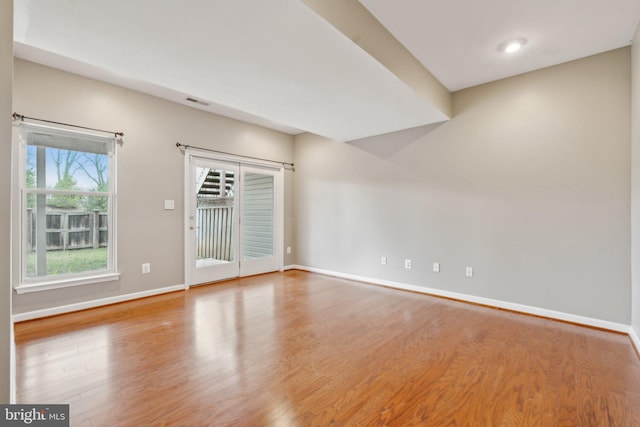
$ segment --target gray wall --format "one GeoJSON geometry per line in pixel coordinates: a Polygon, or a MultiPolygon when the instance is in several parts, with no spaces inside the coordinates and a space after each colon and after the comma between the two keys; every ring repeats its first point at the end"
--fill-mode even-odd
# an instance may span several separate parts
{"type": "MultiPolygon", "coordinates": [[[[293,138],[288,135],[190,108],[133,91],[22,60],[15,61],[14,109],[24,115],[103,129],[121,130],[125,133],[124,144],[118,148],[118,201],[117,210],[118,263],[122,278],[118,281],[14,296],[13,314],[79,302],[184,284],[183,215],[183,156],[174,145],[178,142],[230,152],[291,162],[293,158],[293,138]],[[175,211],[164,211],[163,204],[164,199],[174,199],[177,205],[175,211]],[[151,274],[141,275],[142,262],[151,262],[151,274]]],[[[292,172],[286,172],[285,179],[285,224],[290,224],[292,172]]],[[[285,245],[292,245],[290,226],[285,232],[285,245]]]]}
{"type": "Polygon", "coordinates": [[[182,196],[183,156],[174,148],[175,141],[243,154],[295,161],[297,172],[285,175],[285,246],[293,246],[293,253],[284,262],[447,290],[623,323],[631,322],[630,295],[630,49],[626,48],[454,93],[454,119],[446,123],[344,144],[311,135],[290,136],[171,103],[147,95],[16,59],[13,110],[28,115],[126,132],[125,143],[119,148],[118,259],[122,276],[120,281],[14,296],[14,313],[183,284],[182,196]],[[163,199],[176,199],[176,211],[163,211],[163,199]],[[140,263],[151,262],[152,274],[141,275],[140,263]],[[413,270],[405,270],[401,264],[406,257],[413,260],[413,270]],[[467,264],[476,270],[472,279],[463,276],[467,264]],[[441,262],[441,273],[430,272],[433,261],[441,262]],[[389,258],[388,266],[379,265],[383,255],[389,258]]]}
{"type": "Polygon", "coordinates": [[[632,135],[632,177],[631,181],[632,191],[632,309],[632,327],[638,337],[640,333],[640,26],[639,26],[634,39],[632,47],[632,117],[631,125],[632,135]]]}
{"type": "Polygon", "coordinates": [[[12,338],[10,262],[10,257],[6,255],[10,253],[10,235],[11,231],[10,216],[10,204],[6,202],[11,198],[11,138],[12,90],[13,58],[13,0],[0,0],[0,162],[0,200],[4,200],[0,205],[0,253],[4,254],[0,258],[0,397],[0,403],[9,403],[11,395],[10,387],[11,369],[11,342],[12,338]]]}
{"type": "Polygon", "coordinates": [[[305,133],[295,138],[295,183],[297,262],[304,266],[441,289],[626,324],[630,323],[630,48],[625,48],[454,93],[454,118],[447,123],[344,144],[305,133]],[[465,277],[465,265],[475,268],[473,279],[465,277]],[[413,260],[413,270],[402,268],[405,257],[413,260]],[[434,261],[441,262],[441,273],[431,272],[434,261]],[[388,256],[389,265],[381,265],[380,256],[388,256]]]}

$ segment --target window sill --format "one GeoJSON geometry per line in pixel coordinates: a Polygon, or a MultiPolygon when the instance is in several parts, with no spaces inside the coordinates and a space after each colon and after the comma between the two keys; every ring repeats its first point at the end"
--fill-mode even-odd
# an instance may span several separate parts
{"type": "Polygon", "coordinates": [[[69,287],[119,280],[120,274],[118,273],[105,273],[90,276],[86,276],[75,278],[68,278],[30,283],[29,282],[25,282],[15,287],[16,294],[20,294],[59,289],[69,287]]]}

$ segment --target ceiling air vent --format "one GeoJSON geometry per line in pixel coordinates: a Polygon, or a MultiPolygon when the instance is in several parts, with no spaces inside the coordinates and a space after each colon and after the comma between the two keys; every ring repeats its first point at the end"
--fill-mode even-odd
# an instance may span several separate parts
{"type": "Polygon", "coordinates": [[[206,102],[190,97],[187,97],[186,100],[187,101],[205,106],[209,106],[210,104],[206,102]]]}

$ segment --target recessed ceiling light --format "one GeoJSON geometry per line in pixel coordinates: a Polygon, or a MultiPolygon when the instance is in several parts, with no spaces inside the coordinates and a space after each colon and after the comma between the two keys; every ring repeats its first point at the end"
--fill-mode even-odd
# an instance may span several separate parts
{"type": "Polygon", "coordinates": [[[503,43],[499,46],[499,50],[504,52],[507,53],[513,53],[519,51],[526,43],[526,39],[522,38],[516,38],[507,41],[503,43]]]}

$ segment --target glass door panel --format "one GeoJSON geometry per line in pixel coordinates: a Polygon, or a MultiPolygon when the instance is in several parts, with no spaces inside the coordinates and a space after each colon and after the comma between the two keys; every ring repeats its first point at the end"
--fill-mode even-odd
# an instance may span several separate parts
{"type": "Polygon", "coordinates": [[[193,158],[191,162],[191,190],[190,201],[191,207],[189,215],[190,250],[192,255],[189,261],[191,262],[189,284],[204,283],[238,276],[239,272],[237,236],[238,210],[238,201],[236,195],[238,171],[238,166],[218,163],[205,159],[193,158]]]}
{"type": "Polygon", "coordinates": [[[241,183],[241,209],[242,213],[241,222],[241,252],[242,256],[240,270],[242,276],[278,270],[276,251],[276,187],[277,171],[273,170],[244,166],[241,169],[242,178],[241,183]]]}
{"type": "Polygon", "coordinates": [[[249,260],[274,255],[274,177],[270,175],[244,172],[244,185],[242,195],[242,203],[243,215],[242,222],[244,231],[242,248],[243,260],[249,260]]]}

